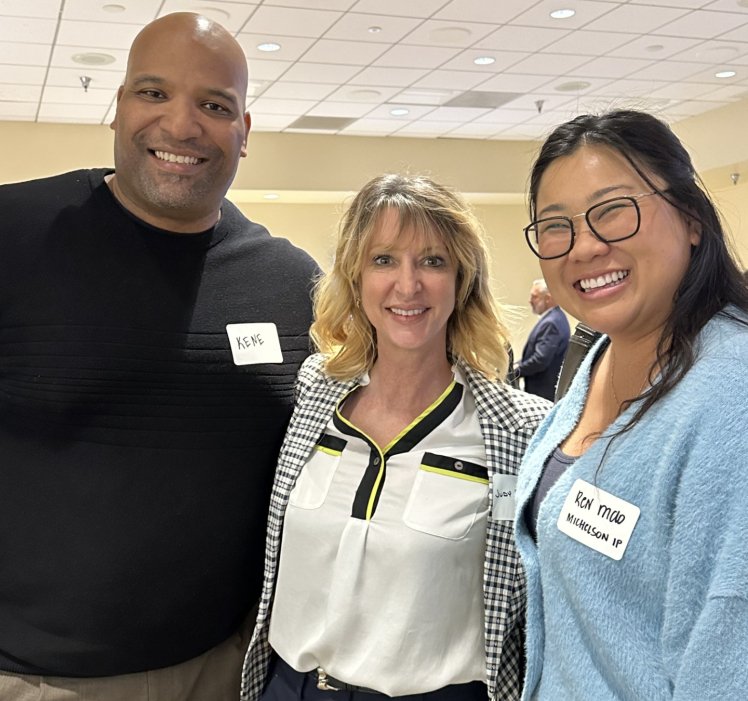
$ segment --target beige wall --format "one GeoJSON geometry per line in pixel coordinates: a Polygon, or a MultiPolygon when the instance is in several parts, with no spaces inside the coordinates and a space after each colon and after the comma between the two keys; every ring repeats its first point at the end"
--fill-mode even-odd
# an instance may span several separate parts
{"type": "MultiPolygon", "coordinates": [[[[489,235],[492,247],[494,288],[499,299],[519,312],[513,323],[515,352],[521,349],[526,333],[534,322],[526,301],[531,281],[541,274],[536,260],[527,249],[521,232],[527,218],[524,202],[528,171],[539,144],[532,142],[477,141],[454,139],[428,139],[341,137],[298,134],[251,133],[248,158],[242,161],[231,195],[249,217],[266,225],[276,235],[284,236],[311,253],[324,269],[329,264],[337,225],[346,197],[373,176],[389,171],[423,172],[468,194],[489,235]],[[273,202],[263,201],[263,192],[280,190],[283,199],[273,202]]],[[[748,121],[748,99],[680,123],[673,128],[690,150],[706,184],[717,200],[744,265],[748,265],[748,139],[744,128],[748,121]],[[738,184],[733,186],[729,176],[734,172],[742,173],[738,184]]],[[[12,122],[0,122],[0,183],[24,180],[78,168],[112,164],[112,131],[106,126],[12,122]]]]}

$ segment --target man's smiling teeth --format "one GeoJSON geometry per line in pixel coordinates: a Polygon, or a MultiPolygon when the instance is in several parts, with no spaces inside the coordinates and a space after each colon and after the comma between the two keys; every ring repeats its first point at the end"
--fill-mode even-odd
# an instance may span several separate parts
{"type": "Polygon", "coordinates": [[[425,308],[415,309],[407,309],[409,310],[394,308],[390,308],[391,312],[397,315],[404,316],[414,316],[419,315],[425,312],[425,308]]]}
{"type": "Polygon", "coordinates": [[[612,272],[596,278],[583,279],[579,281],[580,286],[584,292],[585,291],[598,288],[611,283],[616,282],[628,276],[628,271],[619,270],[619,271],[612,272]]]}
{"type": "Polygon", "coordinates": [[[199,163],[201,159],[191,156],[184,156],[162,151],[154,151],[156,157],[162,160],[174,163],[189,164],[195,165],[199,163]]]}

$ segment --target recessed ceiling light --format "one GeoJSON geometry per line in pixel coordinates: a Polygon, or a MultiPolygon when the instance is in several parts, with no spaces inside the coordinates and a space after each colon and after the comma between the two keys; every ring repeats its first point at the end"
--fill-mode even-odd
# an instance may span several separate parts
{"type": "Polygon", "coordinates": [[[275,200],[279,199],[279,195],[276,193],[267,193],[262,197],[267,200],[275,200]]]}
{"type": "Polygon", "coordinates": [[[115,57],[109,54],[94,52],[86,52],[84,53],[77,53],[72,56],[72,61],[82,65],[97,66],[110,64],[115,62],[115,57]]]}
{"type": "Polygon", "coordinates": [[[374,34],[379,33],[383,30],[380,26],[370,26],[367,31],[370,33],[374,34]]]}
{"type": "Polygon", "coordinates": [[[653,53],[662,51],[665,47],[661,44],[653,44],[652,45],[648,45],[645,47],[645,51],[653,53]]]}
{"type": "Polygon", "coordinates": [[[490,56],[479,56],[474,59],[473,62],[476,65],[490,65],[495,63],[495,58],[490,56]]]}
{"type": "Polygon", "coordinates": [[[561,9],[555,10],[549,13],[553,19],[566,19],[572,17],[576,14],[576,10],[564,8],[565,9],[561,9]]]}
{"type": "Polygon", "coordinates": [[[736,71],[732,70],[725,70],[721,71],[718,71],[713,75],[717,78],[721,78],[721,79],[734,77],[736,75],[736,71]]]}
{"type": "Polygon", "coordinates": [[[258,50],[264,52],[273,52],[277,51],[281,49],[281,45],[275,42],[267,42],[256,45],[258,50]]]}
{"type": "Polygon", "coordinates": [[[561,92],[574,92],[581,91],[590,87],[591,83],[587,81],[579,80],[570,81],[557,85],[554,89],[561,92]]]}
{"type": "Polygon", "coordinates": [[[471,41],[473,33],[470,29],[463,27],[453,26],[435,28],[429,32],[429,38],[436,43],[444,45],[468,45],[471,41]]]}
{"type": "Polygon", "coordinates": [[[390,114],[393,116],[404,116],[408,114],[409,114],[409,110],[406,108],[394,108],[390,110],[390,114]]]}
{"type": "Polygon", "coordinates": [[[106,12],[113,13],[119,13],[125,11],[127,8],[123,5],[117,4],[107,4],[102,6],[102,10],[106,12]]]}

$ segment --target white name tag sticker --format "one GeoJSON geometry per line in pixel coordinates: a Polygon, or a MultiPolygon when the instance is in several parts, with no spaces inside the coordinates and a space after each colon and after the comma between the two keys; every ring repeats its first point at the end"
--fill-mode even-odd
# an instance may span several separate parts
{"type": "Polygon", "coordinates": [[[626,549],[640,514],[640,508],[581,479],[577,479],[573,485],[564,502],[557,524],[560,531],[581,543],[615,560],[621,560],[626,549]]]}
{"type": "Polygon", "coordinates": [[[243,323],[239,324],[227,324],[226,329],[235,365],[243,365],[267,363],[283,363],[283,358],[276,326],[274,323],[243,323]]]}
{"type": "Polygon", "coordinates": [[[516,494],[517,476],[513,475],[499,474],[494,474],[492,480],[493,503],[491,516],[492,520],[501,521],[513,520],[515,514],[516,494]]]}

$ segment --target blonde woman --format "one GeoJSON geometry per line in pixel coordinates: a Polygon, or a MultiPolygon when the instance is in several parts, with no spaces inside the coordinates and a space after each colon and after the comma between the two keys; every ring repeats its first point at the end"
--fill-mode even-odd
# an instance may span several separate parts
{"type": "Polygon", "coordinates": [[[434,700],[518,699],[523,655],[524,583],[511,529],[516,475],[525,447],[550,405],[544,400],[515,390],[500,381],[507,373],[506,333],[489,287],[487,253],[480,227],[463,201],[452,191],[426,178],[386,175],[370,181],[354,199],[342,222],[334,265],[317,287],[312,335],[321,352],[305,362],[298,377],[296,407],[282,448],[270,509],[264,588],[256,627],[245,666],[243,699],[371,699],[388,696],[434,700]]]}

